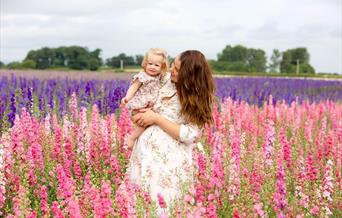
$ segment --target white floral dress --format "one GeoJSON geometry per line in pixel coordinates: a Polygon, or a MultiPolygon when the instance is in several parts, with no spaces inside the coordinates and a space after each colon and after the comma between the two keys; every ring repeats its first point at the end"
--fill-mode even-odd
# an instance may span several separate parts
{"type": "MultiPolygon", "coordinates": [[[[150,193],[152,200],[157,201],[157,195],[160,194],[164,199],[168,207],[176,200],[181,197],[181,188],[184,183],[193,181],[194,168],[192,158],[192,149],[195,141],[198,136],[200,129],[195,125],[188,124],[180,115],[181,106],[177,95],[175,85],[171,82],[169,74],[166,74],[155,105],[153,110],[171,121],[181,124],[180,131],[180,137],[177,141],[155,124],[147,128],[137,140],[133,148],[129,162],[126,176],[133,182],[141,186],[150,193]]],[[[163,210],[158,206],[159,213],[163,210]]]]}

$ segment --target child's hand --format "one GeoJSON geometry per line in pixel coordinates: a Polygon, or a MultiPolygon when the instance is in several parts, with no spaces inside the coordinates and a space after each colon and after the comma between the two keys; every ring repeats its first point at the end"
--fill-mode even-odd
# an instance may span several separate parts
{"type": "Polygon", "coordinates": [[[125,107],[125,106],[128,102],[128,100],[125,96],[121,101],[120,107],[121,109],[125,107]]]}

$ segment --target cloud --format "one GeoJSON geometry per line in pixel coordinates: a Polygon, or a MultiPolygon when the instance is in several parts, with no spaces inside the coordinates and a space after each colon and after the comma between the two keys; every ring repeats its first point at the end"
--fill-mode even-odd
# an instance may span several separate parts
{"type": "Polygon", "coordinates": [[[218,53],[228,44],[241,44],[250,47],[264,49],[270,57],[273,48],[284,50],[300,46],[307,47],[311,55],[312,64],[318,71],[335,72],[342,72],[342,9],[341,0],[304,0],[300,1],[292,0],[276,0],[272,1],[264,0],[253,1],[223,0],[204,1],[186,0],[134,1],[120,0],[113,1],[109,0],[94,1],[88,0],[62,0],[58,1],[46,0],[1,0],[0,43],[0,59],[6,62],[17,60],[22,60],[30,49],[37,49],[44,46],[55,47],[63,45],[77,45],[86,46],[90,49],[100,48],[103,50],[102,57],[107,58],[122,52],[130,55],[141,54],[151,47],[163,47],[173,56],[186,49],[198,49],[203,51],[209,59],[215,59],[218,53]]]}

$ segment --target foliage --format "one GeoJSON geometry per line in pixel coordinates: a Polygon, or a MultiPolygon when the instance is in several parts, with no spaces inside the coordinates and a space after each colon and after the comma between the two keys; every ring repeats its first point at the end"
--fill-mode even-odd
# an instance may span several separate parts
{"type": "Polygon", "coordinates": [[[270,59],[269,70],[271,72],[279,72],[280,68],[281,58],[282,54],[281,53],[278,49],[273,49],[272,54],[270,59]]]}
{"type": "Polygon", "coordinates": [[[87,47],[73,46],[67,47],[61,46],[63,47],[53,48],[44,47],[37,50],[33,50],[29,51],[24,61],[30,60],[36,62],[36,69],[44,69],[56,67],[67,67],[72,69],[81,70],[86,69],[93,70],[97,70],[102,64],[102,60],[100,57],[101,49],[96,49],[93,51],[89,51],[87,47]]]}
{"type": "Polygon", "coordinates": [[[7,67],[9,69],[21,69],[21,63],[18,61],[14,61],[9,63],[8,62],[7,67]]]}
{"type": "Polygon", "coordinates": [[[309,54],[306,48],[302,47],[299,48],[289,49],[284,52],[283,51],[282,60],[280,64],[280,69],[281,73],[296,73],[297,71],[297,63],[298,65],[298,73],[303,73],[314,74],[315,72],[314,68],[309,64],[309,54]]]}
{"type": "Polygon", "coordinates": [[[233,47],[231,45],[227,45],[222,52],[218,54],[218,58],[217,62],[212,61],[213,68],[216,70],[237,71],[254,72],[265,72],[266,68],[266,58],[264,50],[259,49],[247,48],[241,45],[237,45],[233,47]]]}
{"type": "Polygon", "coordinates": [[[128,56],[124,53],[120,53],[118,56],[114,56],[106,60],[106,65],[113,68],[119,68],[121,67],[121,63],[119,62],[123,61],[123,65],[124,67],[129,66],[137,66],[141,65],[142,59],[143,61],[143,56],[141,55],[136,55],[135,59],[133,56],[128,56]]]}

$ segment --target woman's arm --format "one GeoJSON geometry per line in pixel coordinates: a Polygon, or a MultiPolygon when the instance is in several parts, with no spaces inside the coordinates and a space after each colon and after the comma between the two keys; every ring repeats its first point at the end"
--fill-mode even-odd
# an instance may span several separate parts
{"type": "Polygon", "coordinates": [[[150,125],[155,124],[157,125],[172,137],[175,139],[180,141],[188,145],[194,143],[197,138],[199,133],[199,129],[196,125],[186,124],[178,124],[169,120],[157,113],[156,113],[149,109],[142,109],[141,112],[133,116],[133,121],[137,123],[138,125],[146,127],[150,125]]]}
{"type": "Polygon", "coordinates": [[[141,126],[146,127],[155,124],[157,125],[172,137],[177,140],[179,140],[180,124],[178,124],[167,119],[160,115],[161,114],[156,113],[150,109],[141,109],[140,112],[132,117],[133,121],[134,122],[141,126]]]}

